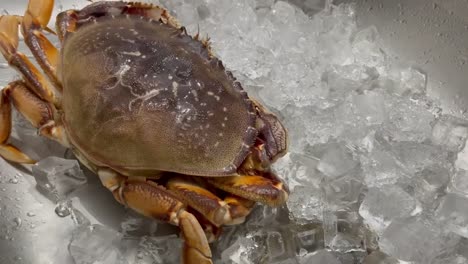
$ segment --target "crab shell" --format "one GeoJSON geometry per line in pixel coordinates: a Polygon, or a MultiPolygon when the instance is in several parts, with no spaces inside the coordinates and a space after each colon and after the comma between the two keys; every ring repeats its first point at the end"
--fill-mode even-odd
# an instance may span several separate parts
{"type": "Polygon", "coordinates": [[[93,22],[85,23],[75,32],[66,38],[62,51],[61,76],[64,89],[63,96],[63,119],[70,141],[83,156],[97,166],[107,166],[126,175],[150,176],[155,171],[169,171],[192,175],[211,176],[234,175],[255,142],[258,133],[256,127],[257,116],[253,103],[239,84],[218,59],[212,57],[204,44],[185,34],[181,30],[160,22],[134,16],[96,18],[93,22]]]}

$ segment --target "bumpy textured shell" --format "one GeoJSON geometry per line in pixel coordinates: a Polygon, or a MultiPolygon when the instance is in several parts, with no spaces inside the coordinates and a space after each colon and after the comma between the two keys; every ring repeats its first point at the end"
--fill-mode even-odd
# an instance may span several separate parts
{"type": "Polygon", "coordinates": [[[135,16],[103,17],[83,25],[66,39],[62,51],[61,77],[63,84],[63,121],[72,144],[79,153],[98,166],[110,167],[127,175],[147,176],[158,171],[168,171],[201,176],[216,176],[233,175],[248,153],[255,140],[257,133],[255,126],[256,117],[253,106],[246,93],[217,58],[211,58],[205,46],[180,30],[158,22],[135,16]]]}

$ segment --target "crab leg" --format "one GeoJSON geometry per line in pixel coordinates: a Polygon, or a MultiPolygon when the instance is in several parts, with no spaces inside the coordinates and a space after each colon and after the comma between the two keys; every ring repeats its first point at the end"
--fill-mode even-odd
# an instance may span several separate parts
{"type": "Polygon", "coordinates": [[[180,201],[172,194],[162,187],[153,182],[144,180],[131,180],[112,171],[106,170],[99,170],[98,174],[104,186],[108,188],[114,195],[117,201],[146,216],[161,220],[176,225],[180,227],[184,238],[183,261],[184,264],[212,264],[211,257],[211,251],[205,234],[198,220],[190,213],[186,211],[184,203],[180,201]]]}
{"type": "Polygon", "coordinates": [[[23,75],[24,79],[30,88],[37,96],[46,101],[58,105],[59,101],[53,87],[46,78],[31,62],[26,56],[18,51],[19,38],[18,35],[18,26],[21,21],[21,17],[7,15],[7,16],[0,17],[0,51],[3,55],[9,64],[18,70],[23,75]]]}
{"type": "Polygon", "coordinates": [[[217,196],[199,184],[187,178],[179,177],[171,177],[166,186],[171,191],[177,195],[181,200],[200,213],[213,224],[217,226],[242,223],[250,212],[255,202],[248,201],[241,198],[236,198],[232,196],[229,196],[222,200],[217,196]]]}
{"type": "Polygon", "coordinates": [[[61,85],[57,77],[57,66],[59,58],[59,52],[49,40],[45,36],[42,32],[43,29],[50,30],[46,27],[49,21],[53,10],[54,0],[30,0],[28,6],[27,11],[26,11],[22,20],[22,33],[25,38],[25,42],[32,52],[41,67],[48,77],[57,87],[61,89],[61,85]]]}
{"type": "Polygon", "coordinates": [[[12,127],[10,94],[13,89],[20,87],[24,87],[24,84],[20,81],[10,83],[6,88],[4,88],[1,93],[0,106],[0,155],[7,160],[18,163],[25,163],[30,164],[36,162],[30,158],[14,146],[7,143],[8,140],[11,133],[11,127],[12,127]]]}
{"type": "Polygon", "coordinates": [[[189,212],[193,214],[200,224],[205,233],[205,235],[209,243],[216,242],[222,233],[222,226],[217,226],[212,223],[203,215],[197,211],[190,207],[187,208],[188,212],[189,212]]]}
{"type": "Polygon", "coordinates": [[[9,137],[11,132],[11,102],[15,107],[34,127],[38,128],[39,134],[50,138],[56,140],[66,146],[68,145],[61,126],[55,125],[54,118],[54,107],[49,103],[42,100],[30,90],[25,82],[21,81],[16,81],[11,83],[2,90],[0,104],[0,156],[13,162],[20,163],[35,163],[35,161],[30,158],[14,146],[7,143],[9,137]]]}
{"type": "Polygon", "coordinates": [[[280,206],[284,204],[288,197],[288,192],[285,185],[280,181],[266,178],[262,176],[251,176],[244,175],[240,176],[220,177],[211,177],[207,178],[208,183],[220,189],[244,198],[250,200],[273,206],[280,206]]]}

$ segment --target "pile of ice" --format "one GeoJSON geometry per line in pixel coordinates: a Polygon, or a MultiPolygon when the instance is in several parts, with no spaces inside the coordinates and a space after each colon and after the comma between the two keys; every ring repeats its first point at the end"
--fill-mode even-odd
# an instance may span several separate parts
{"type": "MultiPolygon", "coordinates": [[[[427,76],[416,68],[386,56],[376,28],[359,29],[356,24],[353,5],[334,5],[327,1],[311,1],[310,9],[324,9],[310,16],[288,2],[269,0],[160,0],[160,4],[166,7],[194,34],[199,31],[210,36],[214,52],[241,81],[246,89],[281,117],[289,131],[291,142],[290,153],[275,164],[276,170],[289,184],[292,191],[287,207],[273,209],[259,206],[243,225],[225,228],[223,237],[214,245],[215,263],[256,264],[260,263],[281,264],[348,264],[419,263],[423,264],[468,263],[468,150],[464,147],[468,136],[468,121],[447,114],[425,95],[427,76]]],[[[68,250],[77,263],[177,263],[181,241],[174,235],[157,237],[145,219],[130,215],[117,231],[93,223],[79,210],[71,208],[77,227],[68,250]]],[[[44,175],[38,184],[52,188],[56,194],[69,193],[69,188],[61,188],[49,182],[58,179],[42,167],[50,165],[48,160],[35,169],[44,175]]],[[[62,180],[76,187],[82,186],[82,179],[62,180]]],[[[65,174],[66,169],[53,172],[65,174]]],[[[61,161],[72,167],[69,161],[61,161]]]]}

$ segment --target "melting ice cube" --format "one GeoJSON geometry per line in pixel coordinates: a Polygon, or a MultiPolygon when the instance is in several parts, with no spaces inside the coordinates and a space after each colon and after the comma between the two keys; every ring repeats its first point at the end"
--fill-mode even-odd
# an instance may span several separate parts
{"type": "Polygon", "coordinates": [[[45,194],[55,202],[63,200],[69,197],[72,192],[87,183],[87,179],[83,173],[78,162],[79,161],[59,158],[57,157],[48,157],[34,165],[32,169],[38,186],[43,191],[47,193],[45,194]]]}

